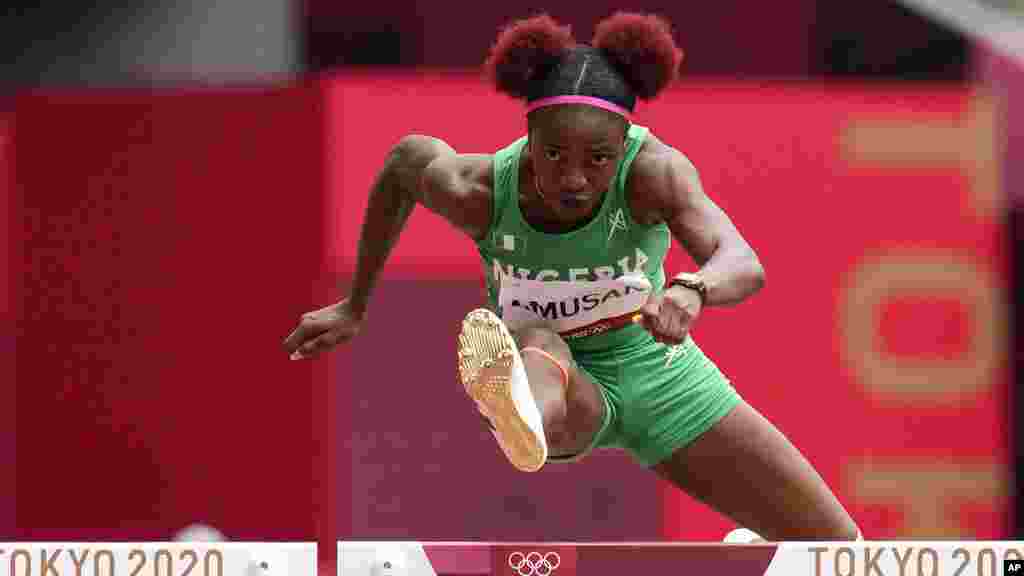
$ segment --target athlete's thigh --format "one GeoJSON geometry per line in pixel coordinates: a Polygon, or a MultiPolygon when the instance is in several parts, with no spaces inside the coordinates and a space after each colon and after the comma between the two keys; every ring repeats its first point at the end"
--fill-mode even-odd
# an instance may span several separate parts
{"type": "MultiPolygon", "coordinates": [[[[565,419],[557,425],[558,430],[546,430],[552,442],[551,450],[554,456],[573,455],[586,449],[601,430],[606,418],[606,403],[599,385],[589,373],[580,367],[566,342],[557,334],[547,329],[530,327],[518,330],[513,334],[521,351],[526,348],[538,348],[551,355],[568,373],[568,382],[565,392],[565,419]]],[[[524,361],[532,362],[537,361],[542,365],[548,360],[531,357],[529,353],[524,353],[524,361]]],[[[563,385],[557,377],[551,381],[558,386],[563,385]]]]}
{"type": "Polygon", "coordinates": [[[555,451],[555,456],[576,456],[596,446],[598,436],[606,433],[611,425],[612,409],[604,387],[598,381],[599,376],[582,368],[578,362],[571,360],[570,383],[566,395],[567,410],[566,415],[566,434],[564,440],[555,451]]]}
{"type": "Polygon", "coordinates": [[[693,497],[770,541],[795,540],[855,540],[858,531],[854,522],[824,481],[807,460],[775,426],[742,400],[732,411],[694,441],[655,466],[656,472],[693,497]]]}

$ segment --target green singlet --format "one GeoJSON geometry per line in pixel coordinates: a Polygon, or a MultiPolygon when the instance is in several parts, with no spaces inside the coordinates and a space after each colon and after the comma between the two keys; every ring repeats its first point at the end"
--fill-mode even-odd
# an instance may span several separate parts
{"type": "Polygon", "coordinates": [[[644,467],[657,464],[707,431],[738,404],[741,399],[725,376],[690,337],[677,347],[657,343],[641,325],[627,321],[654,291],[662,290],[665,283],[664,260],[673,238],[666,224],[642,225],[632,217],[625,193],[628,173],[650,130],[633,124],[627,134],[626,151],[596,216],[585,226],[569,233],[551,234],[533,229],[525,220],[519,206],[519,163],[527,137],[522,137],[494,154],[494,192],[492,217],[488,236],[476,244],[484,266],[489,302],[513,332],[525,324],[542,323],[563,336],[579,369],[599,387],[605,402],[603,424],[588,448],[580,454],[549,458],[553,461],[575,461],[597,447],[625,449],[644,467]]]}

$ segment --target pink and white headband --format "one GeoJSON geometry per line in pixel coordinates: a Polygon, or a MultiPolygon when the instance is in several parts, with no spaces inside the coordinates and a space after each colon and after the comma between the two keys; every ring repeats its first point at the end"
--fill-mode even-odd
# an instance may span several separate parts
{"type": "Polygon", "coordinates": [[[539,99],[528,104],[527,109],[527,113],[539,108],[559,104],[584,104],[604,109],[623,116],[629,121],[632,117],[628,110],[609,101],[597,97],[573,95],[564,95],[539,99]]]}

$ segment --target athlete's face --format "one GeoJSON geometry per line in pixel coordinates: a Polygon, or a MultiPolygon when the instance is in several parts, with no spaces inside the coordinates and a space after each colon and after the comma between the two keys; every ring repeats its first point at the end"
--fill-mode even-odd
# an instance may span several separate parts
{"type": "Polygon", "coordinates": [[[623,118],[605,110],[585,105],[560,105],[536,110],[530,117],[529,154],[536,182],[531,183],[539,189],[541,198],[552,219],[558,222],[569,224],[588,218],[598,206],[616,174],[618,163],[624,153],[627,124],[623,118]]]}

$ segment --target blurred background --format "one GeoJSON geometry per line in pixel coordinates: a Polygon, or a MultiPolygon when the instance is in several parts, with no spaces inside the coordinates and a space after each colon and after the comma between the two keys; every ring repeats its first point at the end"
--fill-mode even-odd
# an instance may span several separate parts
{"type": "MultiPolygon", "coordinates": [[[[480,269],[472,244],[422,209],[416,211],[385,269],[365,332],[348,347],[315,362],[290,363],[279,345],[302,315],[347,293],[368,189],[390,146],[408,132],[433,133],[462,151],[494,152],[522,134],[525,122],[520,104],[492,92],[477,73],[501,24],[546,10],[587,42],[598,19],[619,9],[656,12],[669,18],[687,55],[682,80],[656,102],[640,106],[637,120],[693,159],[707,188],[758,250],[770,277],[766,290],[739,308],[707,310],[693,334],[744,394],[803,450],[850,509],[868,538],[1021,538],[1024,519],[1018,512],[1020,340],[1024,165],[1024,54],[1020,3],[781,0],[777,2],[490,2],[441,5],[417,0],[352,4],[319,0],[158,0],[121,8],[46,0],[7,3],[0,27],[0,198],[4,219],[0,271],[0,540],[163,540],[189,523],[205,522],[235,540],[316,540],[331,563],[336,539],[503,540],[719,540],[733,525],[614,452],[596,454],[583,463],[522,476],[507,464],[456,382],[454,343],[459,321],[479,300],[480,269]]],[[[674,247],[667,269],[691,269],[689,257],[674,247]]]]}

